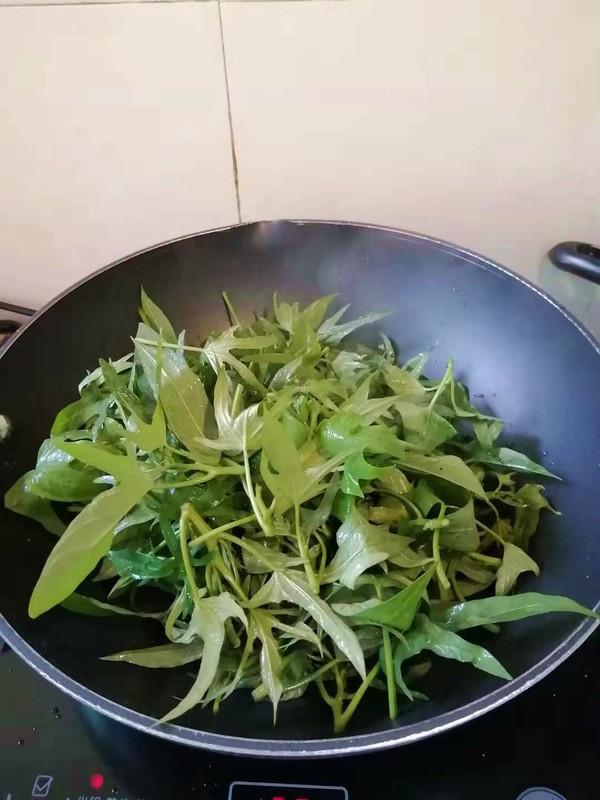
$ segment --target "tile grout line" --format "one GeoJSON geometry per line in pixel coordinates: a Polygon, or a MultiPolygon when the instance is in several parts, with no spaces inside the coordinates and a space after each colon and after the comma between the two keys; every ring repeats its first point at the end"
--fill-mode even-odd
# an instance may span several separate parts
{"type": "Polygon", "coordinates": [[[238,222],[242,222],[238,166],[236,150],[234,129],[230,93],[225,42],[224,35],[221,4],[219,0],[218,5],[219,26],[220,30],[226,95],[231,151],[233,175],[236,198],[236,203],[238,222]]]}

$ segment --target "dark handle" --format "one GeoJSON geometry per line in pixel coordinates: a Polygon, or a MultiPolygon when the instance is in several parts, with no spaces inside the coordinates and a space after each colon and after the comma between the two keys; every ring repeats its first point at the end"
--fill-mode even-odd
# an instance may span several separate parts
{"type": "Polygon", "coordinates": [[[577,242],[563,242],[552,248],[547,255],[554,266],[563,271],[600,284],[600,248],[589,244],[577,242]]]}
{"type": "Polygon", "coordinates": [[[20,327],[20,323],[14,320],[0,320],[0,335],[14,333],[20,327]]]}

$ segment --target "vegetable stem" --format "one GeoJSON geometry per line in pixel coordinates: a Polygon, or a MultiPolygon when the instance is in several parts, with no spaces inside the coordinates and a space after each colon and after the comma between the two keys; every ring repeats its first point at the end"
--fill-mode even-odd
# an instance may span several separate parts
{"type": "Polygon", "coordinates": [[[300,523],[300,511],[299,506],[297,503],[294,509],[295,529],[299,550],[304,563],[305,572],[313,595],[318,595],[319,591],[319,584],[311,563],[307,544],[300,523]]]}
{"type": "Polygon", "coordinates": [[[502,559],[496,557],[488,556],[482,553],[475,552],[471,552],[467,555],[473,559],[492,566],[499,567],[502,565],[502,559]]]}
{"type": "Polygon", "coordinates": [[[390,719],[393,720],[397,717],[398,712],[397,699],[397,690],[394,669],[393,657],[389,632],[384,627],[383,632],[383,646],[388,695],[388,703],[390,719]]]}
{"type": "Polygon", "coordinates": [[[338,717],[337,721],[334,721],[334,726],[335,732],[341,732],[344,730],[365,694],[367,690],[373,682],[379,671],[379,666],[377,663],[370,671],[365,679],[355,693],[345,709],[338,717]]]}

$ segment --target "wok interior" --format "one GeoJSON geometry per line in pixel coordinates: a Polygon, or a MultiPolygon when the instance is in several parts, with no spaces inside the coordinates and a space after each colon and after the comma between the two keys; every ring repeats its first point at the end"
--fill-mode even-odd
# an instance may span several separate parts
{"type": "MultiPolygon", "coordinates": [[[[358,226],[312,223],[257,223],[180,240],[132,257],[84,282],[46,310],[7,350],[0,361],[0,409],[13,423],[13,434],[2,450],[0,488],[2,495],[17,477],[33,465],[39,444],[47,435],[56,411],[75,398],[78,380],[103,357],[115,358],[129,351],[135,325],[141,284],[192,343],[227,324],[220,292],[227,291],[241,319],[269,306],[274,290],[287,300],[304,300],[328,293],[339,293],[339,303],[351,303],[354,315],[375,309],[391,312],[378,326],[396,343],[401,359],[432,349],[426,374],[440,378],[448,358],[455,357],[457,374],[492,412],[508,421],[504,439],[544,463],[564,481],[547,483],[549,498],[563,516],[545,515],[533,550],[543,576],[521,580],[520,589],[567,595],[590,607],[597,603],[600,572],[597,490],[600,477],[600,356],[592,342],[566,316],[533,289],[471,254],[410,234],[358,226]]],[[[4,576],[0,586],[0,610],[24,640],[61,671],[105,698],[154,717],[160,717],[187,691],[190,669],[152,670],[98,660],[110,652],[162,643],[162,628],[149,621],[129,618],[103,619],[83,617],[58,609],[32,622],[26,614],[29,595],[54,539],[30,520],[0,510],[4,576]]],[[[255,704],[247,692],[237,692],[215,716],[211,709],[195,710],[179,721],[187,727],[241,737],[296,740],[333,737],[328,709],[311,693],[299,701],[280,705],[278,726],[274,727],[269,703],[255,704]]],[[[421,687],[432,699],[409,708],[392,724],[387,717],[384,693],[364,703],[348,734],[367,733],[422,724],[504,687],[510,687],[467,666],[439,662],[421,687]]],[[[478,638],[517,677],[548,657],[582,622],[576,615],[550,615],[504,626],[500,636],[482,632],[478,638]]]]}

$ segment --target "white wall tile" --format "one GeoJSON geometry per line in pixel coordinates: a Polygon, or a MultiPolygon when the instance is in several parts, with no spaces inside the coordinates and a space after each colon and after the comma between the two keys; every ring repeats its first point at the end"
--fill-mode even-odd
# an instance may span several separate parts
{"type": "Polygon", "coordinates": [[[217,3],[196,3],[8,8],[0,9],[0,299],[37,306],[79,278],[114,259],[162,240],[236,221],[236,206],[217,3]]]}
{"type": "Polygon", "coordinates": [[[442,237],[482,252],[534,278],[540,259],[551,245],[566,238],[600,241],[600,51],[600,3],[596,0],[509,0],[492,3],[481,0],[421,0],[417,3],[361,0],[357,2],[225,2],[222,8],[243,215],[245,219],[293,217],[348,219],[394,225],[442,237]]]}

